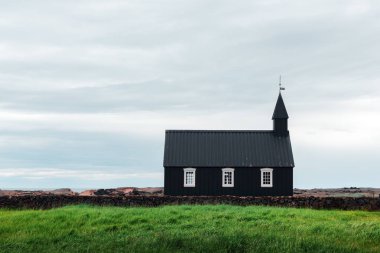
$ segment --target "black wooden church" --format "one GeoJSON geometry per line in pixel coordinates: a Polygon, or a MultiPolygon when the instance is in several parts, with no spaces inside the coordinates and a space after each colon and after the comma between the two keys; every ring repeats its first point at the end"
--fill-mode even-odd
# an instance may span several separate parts
{"type": "Polygon", "coordinates": [[[288,115],[280,92],[273,115],[273,130],[167,130],[165,139],[164,160],[165,173],[164,178],[164,194],[169,195],[225,195],[258,196],[270,195],[275,196],[293,195],[293,173],[294,163],[288,127],[288,115]]]}

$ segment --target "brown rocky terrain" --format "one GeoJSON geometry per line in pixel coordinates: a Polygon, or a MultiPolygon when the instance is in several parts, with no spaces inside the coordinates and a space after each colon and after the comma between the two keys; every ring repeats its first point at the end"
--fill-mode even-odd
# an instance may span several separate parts
{"type": "MultiPolygon", "coordinates": [[[[66,196],[112,196],[116,197],[129,196],[159,196],[163,195],[163,187],[148,187],[144,188],[130,187],[121,187],[119,188],[86,190],[79,193],[75,192],[68,188],[45,191],[34,191],[12,190],[0,190],[0,196],[49,196],[53,195],[66,196]]],[[[294,197],[358,197],[374,197],[378,198],[380,195],[380,188],[361,188],[352,187],[348,188],[312,189],[294,189],[294,197]]]]}
{"type": "Polygon", "coordinates": [[[47,196],[51,195],[72,196],[78,196],[76,195],[83,196],[134,196],[139,195],[143,196],[156,195],[163,195],[163,187],[148,187],[144,188],[130,187],[119,187],[121,188],[102,189],[98,189],[86,190],[79,193],[75,192],[68,188],[64,188],[60,189],[44,191],[42,190],[31,191],[27,190],[0,190],[0,196],[47,196]]]}
{"type": "Polygon", "coordinates": [[[75,192],[68,188],[64,188],[60,189],[46,191],[40,190],[35,191],[15,190],[1,190],[0,188],[0,196],[38,196],[53,195],[72,196],[78,195],[79,194],[75,192]]]}
{"type": "Polygon", "coordinates": [[[78,194],[81,196],[121,196],[140,195],[146,196],[149,195],[163,195],[163,188],[161,187],[149,187],[145,188],[127,187],[119,187],[121,188],[107,189],[87,190],[80,193],[78,194]]]}
{"type": "Polygon", "coordinates": [[[311,189],[299,189],[295,188],[294,191],[294,195],[292,196],[298,197],[296,196],[303,197],[312,197],[310,196],[317,197],[379,197],[380,195],[380,188],[364,188],[351,187],[347,188],[329,188],[323,189],[319,188],[311,189]]]}
{"type": "Polygon", "coordinates": [[[122,188],[107,189],[87,190],[80,193],[75,192],[70,189],[61,189],[46,191],[40,191],[0,190],[0,208],[22,208],[45,209],[68,205],[81,204],[108,206],[153,206],[191,204],[221,204],[244,205],[263,205],[293,207],[303,207],[321,209],[365,210],[380,210],[380,188],[356,188],[352,187],[348,188],[326,189],[294,189],[294,196],[280,197],[257,197],[247,196],[243,197],[235,196],[164,196],[162,187],[137,188],[133,187],[120,187],[122,188]]]}

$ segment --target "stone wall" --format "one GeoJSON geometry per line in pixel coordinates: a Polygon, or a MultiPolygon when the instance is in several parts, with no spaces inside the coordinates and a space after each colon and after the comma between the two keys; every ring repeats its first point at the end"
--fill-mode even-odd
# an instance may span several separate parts
{"type": "Polygon", "coordinates": [[[197,204],[213,204],[250,205],[265,205],[272,206],[293,207],[323,209],[363,210],[380,210],[380,198],[371,198],[367,197],[357,198],[342,197],[342,198],[333,197],[329,198],[311,197],[248,197],[226,196],[173,196],[125,196],[121,197],[97,196],[70,196],[48,195],[42,196],[0,196],[0,208],[19,208],[46,209],[70,205],[84,204],[106,206],[121,206],[125,207],[138,206],[154,207],[164,205],[197,204]]]}

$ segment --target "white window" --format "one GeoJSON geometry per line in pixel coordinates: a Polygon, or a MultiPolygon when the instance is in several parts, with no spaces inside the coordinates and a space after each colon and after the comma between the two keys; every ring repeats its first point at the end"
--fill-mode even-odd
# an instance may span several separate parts
{"type": "Polygon", "coordinates": [[[222,186],[225,187],[234,187],[234,169],[232,168],[223,168],[222,171],[222,186]]]}
{"type": "Polygon", "coordinates": [[[184,187],[195,187],[195,177],[196,169],[194,168],[184,168],[184,187]]]}
{"type": "Polygon", "coordinates": [[[273,169],[269,168],[264,168],[262,169],[261,170],[261,187],[272,187],[273,185],[273,169]]]}

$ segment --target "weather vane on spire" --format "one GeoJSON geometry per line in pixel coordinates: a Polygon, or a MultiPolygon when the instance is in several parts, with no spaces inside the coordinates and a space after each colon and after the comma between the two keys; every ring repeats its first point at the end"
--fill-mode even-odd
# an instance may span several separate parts
{"type": "Polygon", "coordinates": [[[279,91],[281,94],[281,90],[285,90],[285,87],[282,87],[281,79],[281,75],[280,74],[279,81],[279,91]]]}

